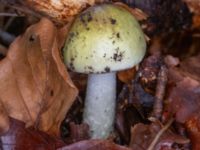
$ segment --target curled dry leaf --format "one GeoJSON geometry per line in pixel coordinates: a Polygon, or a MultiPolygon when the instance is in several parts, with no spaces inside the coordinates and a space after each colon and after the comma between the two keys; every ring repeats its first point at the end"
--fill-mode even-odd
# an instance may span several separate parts
{"type": "Polygon", "coordinates": [[[134,8],[134,9],[125,4],[121,2],[116,2],[115,4],[120,6],[126,9],[130,12],[131,12],[134,17],[136,17],[136,19],[140,21],[145,20],[148,18],[148,15],[141,10],[142,9],[134,8]]]}
{"type": "Polygon", "coordinates": [[[109,2],[108,1],[110,0],[41,0],[10,0],[8,1],[4,0],[0,0],[1,3],[5,5],[10,6],[24,13],[30,14],[38,18],[45,17],[47,17],[59,25],[64,25],[69,22],[71,22],[73,18],[83,10],[87,8],[89,6],[91,6],[97,3],[109,2]]]}
{"type": "Polygon", "coordinates": [[[200,60],[200,55],[196,55],[198,56],[190,57],[184,61],[183,60],[180,64],[181,69],[183,70],[183,74],[186,76],[190,76],[191,77],[199,82],[200,82],[200,63],[199,58],[200,60]]]}
{"type": "Polygon", "coordinates": [[[176,118],[178,122],[184,123],[194,115],[196,116],[200,114],[198,112],[200,105],[199,101],[200,95],[200,77],[199,79],[200,74],[199,70],[200,66],[199,60],[199,56],[195,56],[197,57],[191,57],[180,63],[180,67],[170,67],[169,70],[169,82],[173,84],[174,86],[170,90],[167,98],[169,103],[168,110],[176,114],[176,118]]]}
{"type": "Polygon", "coordinates": [[[25,5],[37,12],[41,13],[43,15],[48,16],[54,20],[54,21],[59,23],[64,24],[68,22],[84,8],[88,5],[93,5],[97,2],[102,2],[106,0],[55,0],[42,0],[44,1],[38,0],[26,0],[22,3],[25,3],[25,5]]]}
{"type": "Polygon", "coordinates": [[[188,133],[191,140],[192,146],[192,150],[199,150],[200,148],[200,143],[199,145],[200,141],[200,117],[198,116],[194,116],[194,117],[188,120],[185,125],[188,133]]]}
{"type": "Polygon", "coordinates": [[[123,146],[118,145],[113,143],[108,140],[84,140],[86,141],[81,141],[70,145],[59,149],[57,150],[81,150],[79,149],[84,150],[132,150],[128,148],[123,146]]]}
{"type": "Polygon", "coordinates": [[[176,119],[179,123],[183,123],[185,126],[192,144],[192,150],[196,150],[200,149],[199,142],[200,144],[200,112],[199,114],[200,104],[199,100],[200,98],[200,77],[199,79],[200,74],[199,70],[200,66],[199,60],[199,56],[195,56],[188,59],[180,63],[180,68],[174,67],[169,69],[169,75],[170,82],[174,85],[169,92],[168,101],[168,112],[174,113],[176,117],[176,119]]]}
{"type": "Polygon", "coordinates": [[[70,122],[69,125],[69,134],[70,134],[68,138],[65,139],[65,142],[68,144],[74,143],[80,141],[89,139],[89,127],[88,125],[83,123],[84,124],[75,124],[74,122],[70,122]]]}
{"type": "MultiPolygon", "coordinates": [[[[64,118],[68,110],[72,104],[77,94],[77,90],[73,84],[68,74],[64,65],[61,60],[58,47],[60,47],[57,42],[57,30],[50,21],[46,19],[42,19],[39,23],[28,28],[26,32],[12,43],[5,59],[0,62],[0,98],[1,102],[4,107],[4,111],[9,116],[22,121],[26,123],[26,126],[34,126],[39,129],[46,132],[57,135],[59,134],[59,129],[61,122],[64,118]]],[[[3,124],[1,120],[1,126],[5,126],[3,124]]]]}
{"type": "Polygon", "coordinates": [[[117,74],[118,77],[120,81],[124,82],[125,83],[129,83],[134,79],[136,72],[136,71],[135,67],[133,67],[127,70],[119,71],[117,74]]]}
{"type": "Polygon", "coordinates": [[[190,11],[196,14],[200,15],[200,1],[198,0],[184,0],[182,1],[186,2],[189,7],[190,11]]]}
{"type": "Polygon", "coordinates": [[[35,130],[32,128],[25,128],[25,124],[22,122],[21,121],[10,118],[11,125],[9,131],[5,134],[3,134],[0,138],[0,149],[3,150],[34,150],[38,149],[45,150],[54,150],[65,145],[63,141],[61,139],[50,136],[47,134],[43,132],[35,130]]]}

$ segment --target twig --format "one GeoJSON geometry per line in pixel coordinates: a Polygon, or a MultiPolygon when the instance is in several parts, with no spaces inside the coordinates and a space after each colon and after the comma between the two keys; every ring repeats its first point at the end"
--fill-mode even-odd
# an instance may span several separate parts
{"type": "Polygon", "coordinates": [[[156,89],[156,93],[155,98],[156,98],[154,104],[153,112],[153,116],[154,116],[158,119],[160,119],[162,115],[163,107],[163,99],[165,94],[165,90],[167,82],[167,70],[166,66],[162,65],[164,66],[161,66],[158,76],[156,89]]]}
{"type": "Polygon", "coordinates": [[[5,16],[6,16],[10,17],[8,16],[13,17],[22,17],[15,13],[9,13],[1,12],[0,15],[0,17],[5,16]]]}
{"type": "Polygon", "coordinates": [[[164,127],[160,130],[151,143],[147,150],[154,150],[154,148],[159,139],[162,135],[170,126],[173,122],[174,120],[174,118],[171,118],[164,127]]]}

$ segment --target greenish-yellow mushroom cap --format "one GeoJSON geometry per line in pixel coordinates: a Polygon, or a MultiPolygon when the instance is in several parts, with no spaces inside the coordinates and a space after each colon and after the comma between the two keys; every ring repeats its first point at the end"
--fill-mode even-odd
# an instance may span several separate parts
{"type": "Polygon", "coordinates": [[[81,13],[75,20],[71,28],[65,43],[64,52],[64,59],[67,66],[72,70],[76,72],[83,73],[102,73],[106,72],[122,70],[130,68],[137,64],[141,61],[145,54],[146,48],[146,44],[145,37],[139,24],[132,14],[124,8],[115,5],[109,4],[101,4],[89,8],[81,13]]]}

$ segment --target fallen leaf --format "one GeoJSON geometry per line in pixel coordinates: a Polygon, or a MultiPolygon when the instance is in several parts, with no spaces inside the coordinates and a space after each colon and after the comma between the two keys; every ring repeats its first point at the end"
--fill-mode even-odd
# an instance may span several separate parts
{"type": "Polygon", "coordinates": [[[199,62],[200,58],[200,55],[196,55],[198,56],[190,57],[180,63],[180,68],[182,71],[182,73],[186,76],[188,76],[198,81],[199,83],[200,81],[200,60],[199,62]]]}
{"type": "Polygon", "coordinates": [[[172,84],[169,91],[168,98],[167,96],[168,104],[167,111],[175,115],[176,121],[185,125],[185,127],[192,144],[192,150],[199,150],[200,148],[199,144],[200,142],[200,112],[199,114],[200,104],[199,100],[200,98],[200,77],[199,79],[200,74],[199,70],[200,66],[199,60],[199,56],[194,56],[196,57],[191,57],[185,60],[180,63],[180,67],[171,67],[169,70],[169,80],[170,78],[169,84],[172,84]]]}
{"type": "Polygon", "coordinates": [[[117,76],[119,80],[125,83],[129,83],[134,79],[136,72],[135,67],[133,67],[130,69],[117,72],[117,76]]]}
{"type": "Polygon", "coordinates": [[[200,84],[195,80],[191,78],[187,77],[186,77],[175,85],[177,86],[173,88],[172,87],[170,94],[168,98],[167,98],[169,103],[169,107],[168,111],[171,112],[173,112],[176,116],[176,120],[181,123],[184,123],[194,115],[200,115],[198,112],[200,107],[199,99],[200,97],[200,84]]]}
{"type": "Polygon", "coordinates": [[[50,18],[51,20],[60,25],[64,25],[71,21],[72,19],[84,9],[95,4],[96,3],[100,3],[108,1],[106,0],[62,0],[58,0],[54,1],[50,0],[28,0],[20,1],[22,0],[14,1],[10,1],[2,0],[1,3],[3,3],[9,6],[15,6],[13,7],[20,9],[18,10],[23,10],[33,14],[39,17],[41,17],[41,16],[50,18]]]}
{"type": "Polygon", "coordinates": [[[196,14],[200,15],[200,4],[199,0],[182,0],[186,3],[187,3],[188,6],[191,12],[196,14]]]}
{"type": "Polygon", "coordinates": [[[70,122],[69,125],[69,134],[70,134],[68,138],[65,139],[65,142],[68,144],[74,143],[80,141],[89,139],[89,127],[88,125],[83,123],[84,124],[75,124],[74,122],[70,122]]]}
{"type": "MultiPolygon", "coordinates": [[[[159,132],[163,127],[159,122],[154,122],[148,125],[147,125],[140,123],[131,128],[131,140],[129,146],[134,150],[143,150],[149,148],[149,146],[159,132]]],[[[174,143],[181,144],[185,144],[189,142],[189,140],[188,139],[174,133],[168,129],[161,135],[157,141],[155,146],[154,147],[155,150],[165,150],[163,149],[169,150],[173,150],[172,144],[173,145],[174,143]]]]}
{"type": "Polygon", "coordinates": [[[124,3],[120,2],[116,2],[115,4],[120,6],[124,8],[130,12],[130,14],[131,12],[133,16],[137,18],[136,19],[140,21],[145,20],[148,18],[148,15],[140,9],[136,8],[132,8],[127,5],[124,3]]]}
{"type": "Polygon", "coordinates": [[[58,135],[60,129],[60,125],[66,114],[73,102],[77,94],[77,90],[71,80],[61,59],[58,47],[62,47],[57,43],[57,31],[52,22],[46,19],[42,19],[40,22],[28,28],[26,32],[12,43],[5,59],[0,62],[0,98],[7,114],[9,116],[22,121],[26,123],[26,126],[32,126],[48,133],[58,135]]]}
{"type": "Polygon", "coordinates": [[[192,145],[192,150],[199,150],[200,148],[200,143],[199,145],[200,141],[200,117],[198,116],[194,116],[194,117],[189,119],[185,124],[187,131],[188,134],[190,138],[192,145]]]}
{"type": "Polygon", "coordinates": [[[81,150],[79,149],[84,150],[132,150],[126,147],[115,144],[114,143],[107,140],[84,140],[86,141],[81,141],[70,145],[62,148],[57,149],[60,150],[81,150]]]}
{"type": "Polygon", "coordinates": [[[8,132],[0,137],[0,149],[5,150],[34,150],[38,149],[47,150],[54,150],[65,145],[61,140],[61,139],[50,136],[47,134],[43,132],[36,130],[32,128],[25,128],[25,124],[22,122],[21,121],[10,118],[11,126],[8,132]]]}

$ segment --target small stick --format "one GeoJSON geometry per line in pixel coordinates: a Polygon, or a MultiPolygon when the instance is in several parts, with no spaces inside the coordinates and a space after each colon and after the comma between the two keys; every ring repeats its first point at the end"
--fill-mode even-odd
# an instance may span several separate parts
{"type": "Polygon", "coordinates": [[[174,120],[174,118],[171,118],[164,127],[160,130],[151,143],[147,150],[154,150],[154,148],[159,139],[162,135],[170,126],[173,122],[174,120]]]}
{"type": "Polygon", "coordinates": [[[160,119],[162,115],[163,107],[163,99],[165,94],[165,90],[167,82],[167,70],[166,66],[162,65],[164,66],[161,66],[158,76],[156,90],[155,99],[153,111],[153,116],[154,116],[158,119],[160,119]]]}
{"type": "Polygon", "coordinates": [[[4,16],[11,17],[21,17],[21,16],[15,13],[9,13],[1,12],[0,15],[0,17],[4,16]]]}

